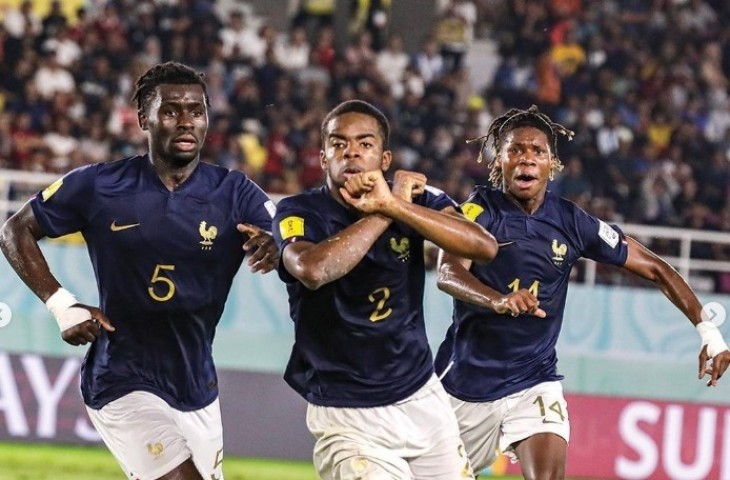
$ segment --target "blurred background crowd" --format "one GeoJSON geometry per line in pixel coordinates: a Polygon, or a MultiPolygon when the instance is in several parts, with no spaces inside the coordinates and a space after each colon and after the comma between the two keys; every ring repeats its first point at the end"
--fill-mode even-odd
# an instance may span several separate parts
{"type": "MultiPolygon", "coordinates": [[[[150,66],[164,60],[179,60],[205,73],[211,102],[209,131],[203,159],[246,173],[270,193],[292,193],[321,184],[319,130],[323,115],[338,102],[353,98],[365,99],[382,109],[391,120],[395,167],[422,171],[431,183],[463,202],[475,183],[486,183],[486,166],[476,162],[481,144],[464,141],[484,135],[491,120],[511,107],[526,108],[533,103],[577,134],[571,143],[561,139],[558,152],[566,168],[550,188],[607,221],[730,231],[730,3],[726,0],[436,0],[411,16],[431,16],[431,28],[407,49],[404,30],[390,22],[395,0],[288,0],[286,11],[269,12],[265,1],[165,0],[55,1],[42,13],[32,1],[0,3],[0,168],[63,173],[77,166],[133,155],[146,150],[146,138],[137,125],[136,110],[131,101],[135,79],[150,66]],[[345,5],[347,18],[345,36],[337,30],[336,15],[345,5]]],[[[730,261],[730,247],[697,245],[694,256],[730,261]]]]}

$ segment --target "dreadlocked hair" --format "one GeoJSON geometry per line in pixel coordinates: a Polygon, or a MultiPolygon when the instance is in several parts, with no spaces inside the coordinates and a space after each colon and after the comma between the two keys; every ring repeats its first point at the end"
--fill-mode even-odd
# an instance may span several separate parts
{"type": "Polygon", "coordinates": [[[183,64],[177,62],[169,61],[169,62],[158,64],[148,70],[142,75],[138,79],[136,83],[136,89],[132,98],[137,103],[138,111],[146,111],[152,98],[154,97],[156,91],[156,87],[163,84],[185,85],[192,84],[196,84],[202,87],[205,99],[206,105],[210,105],[207,91],[207,87],[203,79],[203,74],[197,72],[191,68],[183,64]]]}
{"type": "Polygon", "coordinates": [[[484,158],[484,153],[490,138],[492,139],[491,145],[492,158],[489,162],[488,167],[490,171],[489,180],[493,187],[500,188],[503,182],[503,175],[498,161],[502,140],[508,132],[517,128],[527,126],[536,128],[544,132],[549,141],[554,162],[550,172],[550,180],[552,180],[555,171],[563,171],[563,165],[557,155],[557,133],[565,136],[571,141],[575,133],[560,124],[554,122],[545,114],[540,112],[535,104],[526,110],[513,108],[494,120],[490,125],[486,135],[475,139],[467,140],[467,143],[482,141],[478,162],[482,162],[484,158]]]}

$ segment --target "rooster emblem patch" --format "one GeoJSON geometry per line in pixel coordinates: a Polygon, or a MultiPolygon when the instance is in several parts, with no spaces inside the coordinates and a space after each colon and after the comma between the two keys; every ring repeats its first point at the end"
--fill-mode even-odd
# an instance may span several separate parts
{"type": "Polygon", "coordinates": [[[559,244],[557,239],[554,239],[552,243],[552,251],[554,255],[552,259],[556,265],[560,266],[564,262],[564,257],[567,253],[567,244],[559,244]]]}
{"type": "Polygon", "coordinates": [[[403,237],[398,241],[394,238],[390,238],[389,245],[392,250],[398,254],[398,260],[405,263],[409,260],[410,256],[410,242],[408,237],[403,237]]]}
{"type": "Polygon", "coordinates": [[[217,237],[217,228],[212,225],[209,228],[206,221],[201,221],[199,227],[199,233],[203,239],[200,243],[203,250],[210,250],[213,244],[213,240],[217,237]]]}

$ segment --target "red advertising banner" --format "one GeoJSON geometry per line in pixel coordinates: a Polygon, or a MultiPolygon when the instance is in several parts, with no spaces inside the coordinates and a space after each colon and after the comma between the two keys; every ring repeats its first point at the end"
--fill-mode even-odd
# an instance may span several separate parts
{"type": "MultiPolygon", "coordinates": [[[[730,480],[730,406],[720,406],[651,400],[581,395],[566,395],[571,423],[571,437],[568,454],[567,476],[575,478],[615,479],[730,480]]],[[[505,457],[501,457],[490,469],[493,475],[519,474],[519,466],[510,464],[505,457]]]]}
{"type": "MultiPolygon", "coordinates": [[[[571,427],[571,439],[568,454],[567,476],[571,478],[616,479],[730,480],[730,406],[572,394],[567,396],[571,427]]],[[[67,443],[97,443],[99,439],[86,414],[78,389],[79,358],[50,358],[32,354],[14,355],[0,351],[0,441],[37,441],[67,443]]],[[[233,455],[310,459],[313,439],[304,426],[305,402],[286,386],[279,375],[239,371],[221,371],[220,375],[222,406],[228,452],[233,455]]],[[[495,476],[519,473],[519,465],[510,465],[506,458],[502,457],[489,469],[495,476]]]]}

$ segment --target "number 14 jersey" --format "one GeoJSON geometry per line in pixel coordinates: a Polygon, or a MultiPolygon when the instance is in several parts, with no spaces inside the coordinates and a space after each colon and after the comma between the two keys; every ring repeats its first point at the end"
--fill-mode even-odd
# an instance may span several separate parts
{"type": "MultiPolygon", "coordinates": [[[[546,319],[524,314],[517,318],[455,299],[452,323],[436,357],[436,372],[443,375],[442,381],[449,394],[465,401],[478,402],[495,400],[543,382],[563,379],[557,372],[557,357],[555,347],[561,328],[571,268],[580,257],[620,266],[626,262],[628,248],[624,235],[618,227],[609,225],[590,215],[571,202],[547,192],[543,203],[534,214],[528,215],[500,191],[478,185],[461,208],[467,217],[485,227],[497,240],[500,246],[497,257],[488,264],[472,264],[470,272],[484,284],[504,294],[524,288],[538,298],[541,307],[547,314],[546,319]]],[[[591,313],[587,311],[585,321],[591,321],[591,313]]]]}

